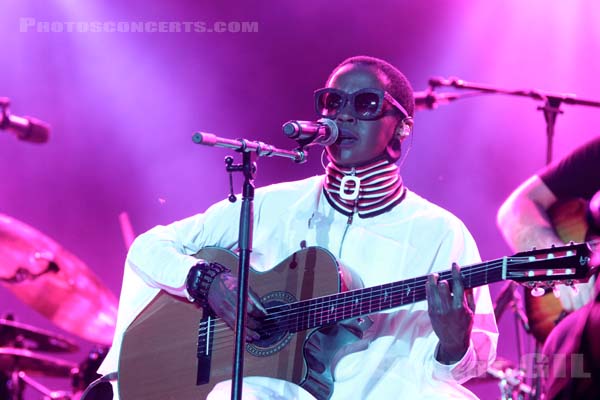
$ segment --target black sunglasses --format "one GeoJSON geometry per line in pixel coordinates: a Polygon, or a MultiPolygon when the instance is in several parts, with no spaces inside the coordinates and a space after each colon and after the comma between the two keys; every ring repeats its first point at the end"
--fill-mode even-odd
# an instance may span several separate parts
{"type": "Polygon", "coordinates": [[[347,93],[338,89],[332,88],[323,88],[315,91],[315,108],[318,115],[325,118],[334,119],[341,113],[347,103],[351,105],[350,109],[351,115],[359,119],[366,120],[372,120],[381,117],[383,113],[383,103],[385,99],[389,102],[402,113],[405,118],[409,116],[407,112],[402,105],[397,102],[387,91],[375,88],[364,88],[352,93],[347,93]]]}

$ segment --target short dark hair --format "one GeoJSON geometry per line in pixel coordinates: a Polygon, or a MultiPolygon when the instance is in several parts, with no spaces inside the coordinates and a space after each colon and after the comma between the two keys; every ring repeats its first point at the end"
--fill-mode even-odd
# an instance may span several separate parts
{"type": "Polygon", "coordinates": [[[414,110],[415,106],[413,89],[407,78],[395,67],[386,61],[370,56],[356,56],[345,59],[337,66],[328,77],[327,83],[338,69],[346,65],[361,65],[375,68],[383,73],[389,80],[386,90],[402,105],[409,114],[410,118],[414,116],[414,110]]]}

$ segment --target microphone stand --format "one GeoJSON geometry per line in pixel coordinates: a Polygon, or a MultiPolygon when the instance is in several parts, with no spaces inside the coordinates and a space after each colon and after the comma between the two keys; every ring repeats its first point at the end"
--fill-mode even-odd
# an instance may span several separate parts
{"type": "MultiPolygon", "coordinates": [[[[252,162],[252,152],[260,156],[279,156],[289,158],[298,163],[306,162],[306,153],[302,148],[291,151],[279,149],[265,143],[239,139],[235,140],[218,137],[210,133],[196,132],[191,139],[197,144],[230,148],[242,153],[242,164],[233,164],[233,157],[226,157],[226,170],[230,173],[230,177],[233,172],[242,172],[244,176],[239,226],[239,235],[238,242],[239,246],[238,273],[238,289],[235,337],[235,348],[233,364],[231,400],[240,400],[242,395],[244,350],[246,326],[246,317],[248,290],[248,276],[250,265],[250,254],[252,249],[253,208],[254,192],[254,175],[256,171],[256,163],[252,162]]],[[[235,202],[236,198],[232,191],[228,201],[235,202]]]]}
{"type": "Polygon", "coordinates": [[[458,78],[451,78],[447,79],[441,78],[433,78],[428,81],[431,88],[442,86],[452,87],[458,89],[466,89],[473,90],[485,93],[492,93],[526,97],[544,101],[544,105],[536,109],[543,111],[546,124],[547,145],[546,152],[546,165],[550,164],[552,160],[554,131],[556,119],[557,115],[564,112],[560,108],[561,104],[577,105],[581,105],[593,107],[600,107],[600,102],[591,100],[579,99],[573,94],[552,93],[535,90],[509,90],[476,83],[468,82],[458,78]]]}
{"type": "Polygon", "coordinates": [[[250,264],[250,254],[252,250],[252,241],[254,186],[254,175],[256,171],[256,164],[252,162],[252,157],[251,153],[247,151],[242,151],[242,165],[236,165],[231,162],[227,165],[226,169],[229,173],[237,171],[243,172],[244,180],[242,194],[242,200],[239,225],[239,241],[238,284],[239,285],[237,304],[235,349],[233,366],[232,387],[232,399],[241,399],[242,394],[243,372],[243,353],[245,341],[246,315],[248,291],[248,276],[250,264]]]}

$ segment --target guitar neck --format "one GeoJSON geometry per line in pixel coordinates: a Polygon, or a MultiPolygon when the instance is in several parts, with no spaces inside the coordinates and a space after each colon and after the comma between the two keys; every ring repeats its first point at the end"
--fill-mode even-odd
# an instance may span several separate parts
{"type": "MultiPolygon", "coordinates": [[[[295,332],[333,324],[343,320],[370,314],[425,300],[426,296],[425,287],[427,280],[427,275],[400,281],[336,294],[302,301],[286,305],[272,307],[267,309],[270,318],[275,325],[283,326],[289,331],[295,332]]],[[[510,262],[509,257],[461,268],[465,288],[472,288],[502,280],[505,274],[503,266],[510,262]]],[[[451,270],[439,272],[439,279],[448,281],[451,286],[452,282],[451,270]]],[[[268,325],[270,321],[264,321],[268,325]]]]}
{"type": "MultiPolygon", "coordinates": [[[[374,313],[425,300],[427,275],[405,280],[291,303],[278,305],[267,308],[268,315],[263,322],[265,333],[272,334],[284,332],[295,332],[333,324],[344,320],[374,313]]],[[[461,274],[464,287],[469,289],[508,279],[526,283],[532,287],[549,287],[558,282],[570,283],[587,279],[590,275],[589,259],[590,249],[588,243],[582,243],[518,253],[511,257],[505,257],[461,268],[461,274]]],[[[452,286],[452,275],[450,269],[439,273],[439,279],[448,281],[452,286]]]]}

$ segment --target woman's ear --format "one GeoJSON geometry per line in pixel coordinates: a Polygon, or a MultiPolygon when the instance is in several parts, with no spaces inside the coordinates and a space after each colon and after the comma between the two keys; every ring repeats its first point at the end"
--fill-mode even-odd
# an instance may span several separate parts
{"type": "Polygon", "coordinates": [[[399,125],[396,129],[399,131],[397,133],[400,137],[401,141],[405,140],[410,134],[412,130],[413,124],[413,120],[411,117],[407,117],[402,120],[399,125]]]}
{"type": "Polygon", "coordinates": [[[398,123],[394,130],[394,133],[388,144],[386,148],[386,152],[389,159],[394,162],[401,158],[401,144],[410,134],[412,130],[413,124],[412,118],[408,117],[398,123]]]}

